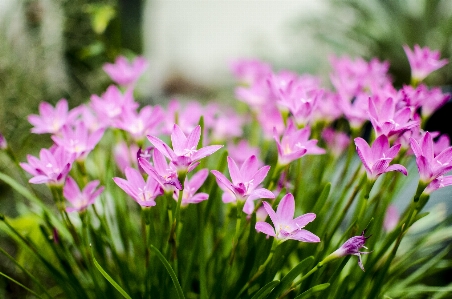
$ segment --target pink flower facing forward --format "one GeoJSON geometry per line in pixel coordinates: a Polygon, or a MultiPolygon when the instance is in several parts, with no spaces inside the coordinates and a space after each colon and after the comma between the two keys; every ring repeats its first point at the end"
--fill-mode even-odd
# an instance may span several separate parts
{"type": "Polygon", "coordinates": [[[155,198],[160,195],[163,193],[159,183],[150,176],[149,176],[145,182],[139,171],[135,169],[127,167],[125,170],[126,180],[117,177],[113,178],[116,184],[122,189],[137,202],[140,206],[145,207],[156,206],[155,198]]]}
{"type": "Polygon", "coordinates": [[[71,212],[76,211],[80,212],[86,209],[90,205],[94,203],[97,198],[103,191],[105,187],[101,187],[96,190],[99,183],[98,179],[87,184],[85,188],[81,192],[75,180],[72,177],[68,176],[65,184],[63,190],[63,194],[66,199],[72,204],[72,207],[66,208],[67,212],[71,212]]]}
{"type": "Polygon", "coordinates": [[[178,179],[177,170],[172,162],[167,163],[165,158],[161,152],[154,148],[152,155],[153,155],[153,160],[154,166],[146,158],[140,157],[138,159],[139,164],[148,175],[153,177],[160,185],[162,189],[166,192],[172,192],[174,189],[168,186],[172,186],[179,190],[182,190],[182,185],[178,179]]]}
{"type": "Polygon", "coordinates": [[[390,148],[388,138],[384,135],[380,135],[374,142],[371,148],[365,140],[359,137],[354,139],[357,152],[366,170],[368,179],[371,181],[375,181],[381,174],[392,171],[397,171],[403,173],[406,177],[407,173],[406,168],[400,164],[396,164],[389,166],[389,164],[399,152],[401,146],[400,143],[390,148]]]}
{"type": "Polygon", "coordinates": [[[149,106],[144,106],[138,114],[132,110],[127,110],[122,113],[119,119],[115,122],[115,126],[126,131],[131,134],[134,139],[135,140],[139,141],[145,138],[146,135],[154,132],[156,128],[159,124],[165,117],[163,109],[158,106],[153,107],[149,106]]]}
{"type": "Polygon", "coordinates": [[[77,160],[84,160],[89,153],[93,150],[102,137],[105,129],[99,129],[92,133],[90,133],[88,129],[83,122],[76,123],[74,128],[70,128],[69,126],[65,125],[62,129],[61,136],[52,135],[52,140],[59,146],[63,147],[67,152],[75,154],[77,160]]]}
{"type": "MultiPolygon", "coordinates": [[[[182,196],[182,205],[185,206],[189,204],[196,204],[203,201],[208,199],[209,195],[206,193],[196,193],[201,186],[202,186],[206,179],[208,175],[208,169],[203,169],[195,173],[190,180],[187,178],[185,179],[184,188],[182,196]]],[[[180,191],[176,189],[173,197],[177,202],[180,191]]]]}
{"type": "Polygon", "coordinates": [[[106,63],[103,67],[104,71],[110,76],[113,81],[120,85],[125,86],[130,86],[134,84],[146,69],[148,65],[147,61],[142,57],[138,57],[133,60],[130,64],[124,56],[118,56],[114,64],[106,63]]]}
{"type": "Polygon", "coordinates": [[[274,138],[276,142],[277,146],[278,154],[278,165],[287,165],[291,162],[295,160],[300,158],[306,154],[324,154],[325,150],[320,148],[316,145],[318,140],[308,140],[310,135],[310,128],[308,127],[298,130],[294,126],[293,122],[289,122],[288,126],[282,137],[281,142],[279,140],[276,130],[274,130],[274,138]]]}
{"type": "MultiPolygon", "coordinates": [[[[235,200],[248,203],[246,206],[245,212],[250,212],[250,204],[254,200],[260,198],[275,198],[274,194],[270,191],[264,188],[258,188],[260,183],[264,180],[271,166],[264,166],[258,169],[259,163],[255,155],[248,158],[242,165],[240,169],[232,158],[228,157],[227,159],[229,171],[231,176],[232,182],[227,179],[223,174],[216,170],[212,170],[211,173],[215,175],[220,185],[222,185],[235,195],[235,200]]],[[[232,200],[228,200],[230,203],[232,200]]]]}
{"type": "Polygon", "coordinates": [[[320,238],[314,234],[302,228],[312,221],[317,217],[314,213],[308,213],[300,216],[294,219],[295,205],[295,201],[292,194],[288,192],[281,200],[276,212],[275,212],[270,204],[266,202],[263,203],[265,209],[273,223],[274,227],[272,227],[268,222],[256,222],[255,229],[259,232],[261,232],[273,237],[282,242],[291,239],[304,242],[309,242],[313,243],[320,242],[320,238]]]}
{"type": "Polygon", "coordinates": [[[407,56],[411,69],[412,74],[411,75],[413,82],[419,82],[426,78],[430,73],[442,67],[448,63],[447,59],[440,60],[440,55],[439,51],[432,51],[427,47],[422,48],[418,45],[414,45],[414,52],[409,47],[405,45],[403,47],[407,56]]]}
{"type": "Polygon", "coordinates": [[[426,192],[431,192],[439,188],[452,184],[451,176],[446,177],[443,175],[452,170],[452,147],[448,147],[444,149],[437,155],[435,155],[434,150],[433,138],[429,132],[426,132],[424,136],[418,141],[413,138],[410,138],[411,147],[416,157],[416,161],[420,176],[420,182],[425,185],[428,185],[426,192]]]}
{"type": "Polygon", "coordinates": [[[68,174],[75,159],[75,155],[67,152],[61,147],[52,147],[50,150],[46,149],[41,149],[39,159],[30,155],[27,156],[28,163],[20,163],[21,167],[26,171],[34,176],[28,181],[33,184],[41,184],[46,183],[46,184],[59,186],[63,185],[67,175],[68,174]]]}
{"type": "Polygon", "coordinates": [[[168,145],[158,138],[148,134],[148,138],[151,143],[176,166],[178,172],[189,172],[199,165],[199,160],[208,156],[220,149],[223,145],[212,145],[197,149],[201,132],[201,127],[198,125],[187,137],[178,125],[174,124],[171,138],[173,149],[171,149],[168,145]]]}
{"type": "Polygon", "coordinates": [[[358,264],[360,268],[364,271],[364,267],[362,261],[361,254],[368,254],[372,252],[363,252],[358,250],[362,247],[368,249],[364,245],[366,241],[370,236],[366,237],[365,235],[364,237],[365,231],[363,231],[361,235],[352,237],[345,242],[341,247],[331,254],[326,258],[324,259],[333,258],[337,258],[342,257],[348,255],[353,255],[358,256],[358,264]]]}
{"type": "Polygon", "coordinates": [[[28,121],[34,126],[31,130],[32,133],[39,134],[46,134],[44,133],[56,134],[60,132],[62,128],[65,124],[71,124],[75,120],[78,115],[78,110],[76,109],[69,112],[68,109],[68,104],[66,99],[61,99],[56,105],[54,109],[49,103],[45,102],[40,103],[39,108],[40,115],[28,115],[28,121]]]}

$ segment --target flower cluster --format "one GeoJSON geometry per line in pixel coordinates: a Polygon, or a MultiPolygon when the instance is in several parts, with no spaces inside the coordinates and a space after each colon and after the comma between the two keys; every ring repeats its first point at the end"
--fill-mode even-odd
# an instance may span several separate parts
{"type": "MultiPolygon", "coordinates": [[[[80,276],[80,280],[61,290],[70,293],[84,284],[79,297],[87,298],[114,292],[94,274],[90,252],[103,260],[93,265],[98,269],[103,265],[110,269],[101,272],[108,281],[119,280],[112,286],[127,298],[127,292],[146,299],[154,292],[161,297],[187,293],[200,298],[238,298],[247,292],[247,298],[265,294],[272,298],[284,297],[290,291],[305,292],[304,288],[356,280],[342,291],[337,284],[324,298],[363,296],[377,297],[382,282],[394,282],[385,276],[389,269],[403,238],[434,191],[452,184],[452,148],[448,137],[437,132],[424,132],[425,121],[451,97],[437,88],[430,88],[422,82],[429,73],[443,66],[448,61],[439,59],[439,53],[415,46],[414,52],[404,46],[412,68],[412,84],[398,89],[391,82],[388,62],[332,56],[331,88],[325,87],[319,77],[285,70],[274,71],[269,64],[256,60],[239,60],[232,65],[232,71],[241,84],[234,92],[247,113],[241,113],[216,103],[202,105],[198,102],[171,100],[166,107],[155,105],[140,106],[135,99],[135,86],[148,65],[143,57],[130,61],[123,57],[105,65],[104,70],[116,84],[110,85],[102,95],[92,95],[88,103],[69,109],[68,100],[62,99],[53,107],[50,103],[41,103],[38,115],[29,116],[33,134],[49,134],[53,146],[39,150],[39,158],[28,154],[26,163],[20,163],[21,168],[31,175],[30,183],[48,185],[60,210],[60,218],[54,219],[44,209],[42,231],[51,230],[56,241],[51,245],[57,259],[70,252],[64,262],[76,268],[67,280],[80,276]],[[418,189],[412,202],[405,202],[406,211],[399,214],[392,205],[397,191],[405,186],[402,175],[388,172],[398,172],[407,177],[410,161],[416,162],[419,174],[418,189]],[[353,271],[342,263],[337,270],[323,266],[347,255],[358,255],[358,267],[369,272],[353,271]],[[376,254],[361,250],[369,237],[363,235],[366,229],[375,236],[367,244],[376,254]],[[318,262],[310,271],[303,272],[311,256],[318,262]],[[175,290],[164,276],[168,270],[175,290]],[[294,263],[298,264],[291,272],[285,269],[294,263]],[[316,270],[323,273],[307,280],[316,270]],[[281,266],[269,262],[277,258],[281,266]],[[87,247],[93,242],[93,252],[87,247]],[[323,278],[332,274],[335,279],[323,278]],[[386,254],[390,247],[394,254],[386,254]]],[[[6,141],[0,134],[0,149],[9,150],[6,141]]],[[[61,274],[59,268],[50,267],[52,273],[61,274]]],[[[401,258],[396,265],[404,265],[401,258]]]]}

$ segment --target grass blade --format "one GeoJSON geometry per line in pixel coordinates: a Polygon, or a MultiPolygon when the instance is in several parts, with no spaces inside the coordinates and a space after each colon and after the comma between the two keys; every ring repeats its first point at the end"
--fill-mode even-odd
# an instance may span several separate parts
{"type": "Polygon", "coordinates": [[[94,256],[93,251],[91,246],[91,253],[93,261],[95,266],[99,271],[113,286],[118,292],[120,292],[123,297],[128,299],[132,299],[114,280],[110,277],[108,273],[106,273],[97,261],[94,256]]]}
{"type": "Polygon", "coordinates": [[[0,275],[1,275],[13,282],[21,287],[25,289],[29,292],[34,295],[38,298],[43,299],[42,297],[35,292],[30,289],[19,282],[15,280],[9,276],[1,272],[0,271],[0,275]]]}
{"type": "Polygon", "coordinates": [[[320,284],[309,289],[296,297],[295,298],[295,299],[310,298],[310,296],[318,292],[322,291],[326,289],[330,286],[330,283],[323,283],[325,284],[320,284]]]}
{"type": "Polygon", "coordinates": [[[169,263],[157,248],[152,245],[151,244],[151,249],[155,252],[157,256],[163,264],[171,277],[171,278],[176,289],[177,293],[179,299],[183,299],[185,298],[181,287],[176,275],[174,271],[169,263]]]}
{"type": "Polygon", "coordinates": [[[263,286],[251,299],[264,299],[280,282],[279,280],[275,280],[273,281],[272,281],[263,286]]]}

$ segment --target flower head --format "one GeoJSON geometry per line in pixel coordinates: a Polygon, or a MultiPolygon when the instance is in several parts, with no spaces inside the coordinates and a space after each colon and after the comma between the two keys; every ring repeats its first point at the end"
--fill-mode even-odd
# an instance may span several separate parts
{"type": "Polygon", "coordinates": [[[216,170],[212,170],[211,173],[214,174],[218,181],[220,182],[236,196],[236,200],[243,201],[249,200],[250,201],[260,198],[274,198],[274,194],[270,191],[264,188],[259,188],[259,186],[266,176],[271,166],[264,166],[259,169],[259,163],[255,155],[248,158],[242,165],[240,169],[233,159],[229,157],[227,158],[228,166],[232,182],[227,179],[223,174],[216,170]]]}
{"type": "Polygon", "coordinates": [[[66,199],[72,204],[72,207],[65,208],[68,212],[79,211],[79,212],[84,210],[90,205],[94,203],[97,198],[103,191],[105,187],[101,187],[96,190],[99,183],[98,179],[87,184],[85,188],[81,192],[75,180],[71,176],[67,176],[65,184],[63,188],[63,194],[66,199]]]}
{"type": "Polygon", "coordinates": [[[34,126],[31,130],[32,133],[38,134],[42,134],[49,133],[54,134],[59,133],[62,128],[65,124],[69,124],[73,122],[78,115],[78,110],[76,109],[69,112],[68,109],[68,104],[66,99],[62,99],[56,103],[55,109],[50,103],[44,102],[40,103],[39,108],[40,115],[28,115],[28,121],[34,126]]]}
{"type": "Polygon", "coordinates": [[[119,56],[116,60],[114,64],[106,63],[103,67],[104,71],[110,76],[113,81],[120,85],[125,86],[129,86],[134,84],[146,69],[148,65],[147,61],[142,57],[138,57],[134,59],[132,63],[129,63],[125,57],[119,56]]]}
{"type": "Polygon", "coordinates": [[[362,261],[361,254],[367,254],[372,252],[363,252],[358,250],[363,247],[367,249],[364,245],[366,241],[370,236],[366,237],[365,235],[364,237],[365,231],[363,231],[361,235],[352,237],[345,242],[342,246],[330,255],[330,257],[337,258],[342,257],[348,255],[353,255],[358,256],[358,264],[360,268],[364,271],[364,267],[362,261]]]}
{"type": "Polygon", "coordinates": [[[139,164],[148,175],[153,177],[160,185],[165,191],[171,191],[174,189],[170,187],[171,185],[179,190],[182,190],[182,186],[178,178],[177,172],[176,168],[172,162],[167,163],[165,158],[161,152],[157,149],[153,149],[153,166],[147,159],[143,157],[139,157],[138,160],[139,164]]]}
{"type": "Polygon", "coordinates": [[[319,237],[303,228],[309,223],[313,221],[317,216],[313,213],[309,213],[299,216],[294,219],[295,205],[295,201],[292,194],[288,193],[280,200],[276,213],[268,202],[263,202],[264,207],[273,222],[274,228],[266,222],[257,222],[255,227],[258,232],[261,232],[274,237],[282,242],[291,239],[304,242],[320,242],[319,237]]]}
{"type": "MultiPolygon", "coordinates": [[[[427,131],[420,140],[415,140],[414,138],[410,138],[411,147],[416,157],[416,161],[420,176],[420,181],[424,184],[429,184],[445,174],[451,170],[452,170],[452,147],[448,147],[442,150],[439,154],[435,155],[433,139],[432,135],[427,131]]],[[[440,181],[445,179],[443,178],[433,183],[440,187],[440,181]]]]}
{"type": "Polygon", "coordinates": [[[384,135],[380,135],[374,142],[371,147],[368,144],[365,140],[359,137],[354,139],[357,152],[366,170],[368,179],[374,181],[379,176],[384,173],[392,171],[397,171],[403,173],[406,177],[407,171],[405,167],[399,164],[394,164],[390,166],[389,164],[395,157],[400,149],[401,145],[400,143],[390,148],[388,138],[384,135]]]}
{"type": "Polygon", "coordinates": [[[56,146],[49,149],[41,149],[39,156],[39,159],[30,155],[27,156],[28,163],[20,163],[21,167],[26,171],[35,176],[29,180],[30,183],[35,184],[40,184],[45,183],[51,185],[55,185],[59,186],[63,185],[67,175],[68,174],[75,159],[75,154],[72,154],[65,151],[63,147],[56,146]]]}
{"type": "Polygon", "coordinates": [[[201,132],[201,127],[198,125],[187,137],[176,123],[174,124],[171,138],[173,149],[171,149],[168,145],[158,138],[149,134],[148,137],[149,141],[164,155],[175,165],[178,171],[189,172],[195,168],[199,164],[199,160],[208,156],[220,149],[223,145],[213,145],[204,147],[200,149],[197,149],[201,132]]]}
{"type": "Polygon", "coordinates": [[[139,204],[144,207],[156,206],[155,198],[160,195],[163,193],[158,182],[152,177],[148,176],[147,180],[145,181],[139,171],[132,168],[128,167],[125,169],[125,173],[127,180],[117,177],[113,178],[116,184],[122,189],[130,196],[139,204]]]}
{"type": "Polygon", "coordinates": [[[414,81],[420,82],[432,72],[442,67],[448,63],[447,59],[440,60],[440,55],[439,51],[433,51],[426,47],[422,48],[418,45],[415,45],[413,52],[407,45],[403,46],[403,47],[408,58],[412,73],[411,76],[414,81]]]}

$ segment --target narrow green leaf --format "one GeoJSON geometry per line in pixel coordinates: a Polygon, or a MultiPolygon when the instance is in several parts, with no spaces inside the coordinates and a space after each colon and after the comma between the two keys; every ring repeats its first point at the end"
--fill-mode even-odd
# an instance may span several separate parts
{"type": "Polygon", "coordinates": [[[273,281],[272,281],[263,286],[251,299],[264,299],[280,282],[279,280],[275,280],[273,281]]]}
{"type": "Polygon", "coordinates": [[[11,177],[5,174],[0,172],[0,180],[4,181],[8,185],[31,202],[38,206],[52,218],[52,222],[58,230],[60,234],[63,234],[66,238],[70,235],[68,231],[64,225],[54,216],[52,211],[37,197],[11,177]]]}
{"type": "Polygon", "coordinates": [[[314,257],[313,256],[309,256],[303,260],[296,266],[285,275],[278,286],[274,288],[268,298],[270,299],[273,298],[277,298],[280,294],[280,293],[289,288],[289,287],[294,280],[299,275],[311,264],[314,259],[314,257]]]}
{"type": "Polygon", "coordinates": [[[114,280],[110,277],[108,273],[106,273],[97,261],[94,256],[93,251],[91,246],[91,253],[93,261],[95,266],[99,271],[113,286],[118,292],[120,292],[123,297],[128,299],[132,299],[114,280]]]}
{"type": "Polygon", "coordinates": [[[1,275],[18,285],[25,289],[29,292],[34,295],[38,298],[44,299],[42,297],[35,292],[30,289],[19,282],[15,280],[9,276],[1,272],[0,271],[0,275],[1,275]]]}
{"type": "Polygon", "coordinates": [[[15,258],[10,255],[4,250],[0,247],[0,252],[2,253],[9,259],[17,266],[26,274],[32,279],[34,283],[36,283],[45,294],[50,298],[52,298],[52,297],[47,291],[44,286],[40,283],[36,277],[34,276],[21,265],[15,258]]]}
{"type": "Polygon", "coordinates": [[[296,297],[294,298],[297,299],[308,298],[312,295],[318,292],[322,291],[326,289],[330,286],[330,283],[323,283],[325,284],[320,284],[309,289],[296,297]]]}
{"type": "Polygon", "coordinates": [[[152,245],[151,244],[151,249],[155,252],[157,256],[164,265],[169,274],[170,275],[176,289],[177,293],[179,299],[183,299],[185,298],[181,287],[176,275],[174,271],[169,263],[158,249],[152,245]]]}
{"type": "Polygon", "coordinates": [[[325,206],[325,203],[330,193],[331,187],[331,182],[327,183],[323,189],[321,194],[313,208],[313,210],[317,210],[319,208],[317,207],[321,207],[325,206]]]}

